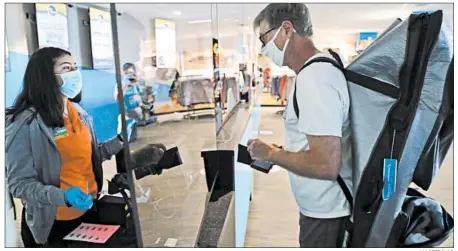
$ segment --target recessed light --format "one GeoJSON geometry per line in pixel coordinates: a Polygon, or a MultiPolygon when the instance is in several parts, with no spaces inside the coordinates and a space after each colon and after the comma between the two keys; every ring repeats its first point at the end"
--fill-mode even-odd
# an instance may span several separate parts
{"type": "Polygon", "coordinates": [[[193,20],[195,21],[190,21],[187,23],[192,24],[207,23],[211,23],[213,21],[211,20],[193,20]]]}
{"type": "Polygon", "coordinates": [[[179,16],[183,14],[179,11],[174,11],[174,14],[179,16]]]}
{"type": "Polygon", "coordinates": [[[252,18],[250,17],[246,18],[249,20],[252,18]]]}
{"type": "Polygon", "coordinates": [[[238,22],[240,20],[237,19],[234,21],[238,22]]]}

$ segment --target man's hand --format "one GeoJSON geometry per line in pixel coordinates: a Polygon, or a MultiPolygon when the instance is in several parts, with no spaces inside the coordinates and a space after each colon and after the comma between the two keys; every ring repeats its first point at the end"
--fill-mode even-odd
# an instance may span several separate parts
{"type": "Polygon", "coordinates": [[[258,160],[271,161],[272,155],[276,152],[280,151],[279,147],[273,144],[267,144],[262,141],[258,139],[252,139],[248,141],[248,146],[247,148],[250,154],[253,159],[258,160]]]}
{"type": "Polygon", "coordinates": [[[267,144],[257,139],[249,140],[248,145],[248,149],[253,159],[268,161],[280,166],[291,172],[301,176],[318,179],[327,180],[335,180],[340,172],[341,164],[341,141],[340,137],[328,136],[317,136],[307,135],[307,139],[309,144],[309,150],[305,151],[294,152],[282,151],[279,147],[272,144],[267,144]]]}

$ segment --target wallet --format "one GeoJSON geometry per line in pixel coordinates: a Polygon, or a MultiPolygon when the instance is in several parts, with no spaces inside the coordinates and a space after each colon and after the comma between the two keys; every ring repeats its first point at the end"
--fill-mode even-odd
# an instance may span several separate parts
{"type": "Polygon", "coordinates": [[[252,168],[259,171],[266,173],[270,173],[269,172],[273,166],[273,163],[267,161],[257,160],[253,160],[250,154],[247,149],[247,147],[239,144],[238,147],[238,155],[237,162],[248,165],[252,168]]]}

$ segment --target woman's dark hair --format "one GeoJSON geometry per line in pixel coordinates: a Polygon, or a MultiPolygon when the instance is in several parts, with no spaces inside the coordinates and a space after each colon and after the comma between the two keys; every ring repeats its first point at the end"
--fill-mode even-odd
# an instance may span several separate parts
{"type": "Polygon", "coordinates": [[[63,115],[64,107],[64,103],[60,89],[54,70],[54,66],[57,59],[65,55],[71,55],[70,52],[58,48],[50,47],[46,47],[40,49],[33,53],[27,65],[23,80],[23,86],[21,91],[15,100],[14,104],[6,110],[6,116],[12,115],[12,122],[21,113],[31,107],[33,107],[43,120],[46,125],[50,127],[60,127],[64,126],[64,119],[63,115]]]}
{"type": "Polygon", "coordinates": [[[123,66],[123,71],[125,71],[131,68],[135,71],[136,71],[136,68],[134,64],[132,63],[125,63],[123,66]]]}
{"type": "Polygon", "coordinates": [[[81,102],[82,98],[82,90],[80,93],[76,95],[73,99],[69,98],[70,101],[76,103],[80,104],[79,103],[81,102]]]}

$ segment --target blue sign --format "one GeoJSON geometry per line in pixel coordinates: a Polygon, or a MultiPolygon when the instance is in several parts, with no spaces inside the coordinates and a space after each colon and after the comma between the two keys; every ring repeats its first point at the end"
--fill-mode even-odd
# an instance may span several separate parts
{"type": "Polygon", "coordinates": [[[377,32],[360,32],[359,35],[359,40],[375,40],[377,36],[377,32]]]}

